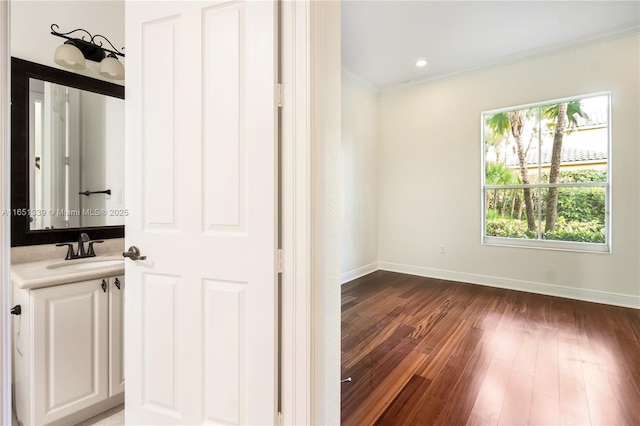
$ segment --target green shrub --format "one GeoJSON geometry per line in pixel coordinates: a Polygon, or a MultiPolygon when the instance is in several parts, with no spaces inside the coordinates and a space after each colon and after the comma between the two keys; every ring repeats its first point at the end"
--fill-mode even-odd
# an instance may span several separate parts
{"type": "MultiPolygon", "coordinates": [[[[592,222],[605,223],[605,187],[576,187],[574,188],[562,188],[558,191],[557,214],[558,218],[563,217],[569,222],[573,221],[580,222],[592,222]]],[[[495,212],[504,213],[506,218],[512,217],[515,219],[519,213],[522,219],[526,219],[526,213],[521,205],[523,197],[522,190],[502,189],[487,191],[488,206],[495,210],[496,205],[500,208],[495,212]]],[[[588,170],[560,171],[559,182],[564,183],[587,182],[599,182],[606,181],[606,171],[587,169],[588,170]]],[[[542,219],[545,220],[547,196],[548,191],[545,189],[540,192],[532,189],[533,204],[537,206],[540,195],[542,198],[542,219]]],[[[548,182],[548,173],[544,173],[543,181],[548,182]]],[[[487,218],[498,218],[492,213],[487,218]]]]}
{"type": "MultiPolygon", "coordinates": [[[[558,183],[591,182],[606,182],[607,178],[607,174],[606,170],[592,169],[583,169],[579,170],[560,170],[558,177],[558,183]]],[[[549,182],[549,172],[542,172],[542,182],[549,182]]]]}
{"type": "MultiPolygon", "coordinates": [[[[555,231],[546,232],[542,234],[542,239],[551,240],[583,242],[598,243],[605,243],[605,232],[603,223],[595,221],[585,222],[567,221],[563,218],[559,218],[557,222],[555,231]]],[[[509,219],[504,218],[492,219],[487,218],[486,225],[486,235],[489,236],[531,239],[537,239],[537,232],[528,231],[526,221],[509,219]]]]}
{"type": "Polygon", "coordinates": [[[564,217],[569,222],[574,221],[583,223],[595,221],[600,223],[604,223],[605,215],[605,187],[581,187],[579,188],[563,188],[559,190],[557,208],[558,216],[564,217]]]}
{"type": "Polygon", "coordinates": [[[500,219],[501,217],[500,213],[494,209],[488,209],[486,215],[487,220],[492,219],[500,219]]]}
{"type": "Polygon", "coordinates": [[[604,227],[601,222],[594,221],[586,222],[566,222],[563,217],[562,220],[556,222],[556,229],[553,231],[547,231],[542,236],[543,239],[551,240],[572,241],[580,242],[601,243],[605,243],[605,232],[604,227]]]}
{"type": "MultiPolygon", "coordinates": [[[[518,238],[532,238],[527,235],[527,221],[502,218],[492,219],[487,218],[486,223],[486,235],[490,236],[518,238]]],[[[535,234],[533,238],[536,238],[535,234]]]]}

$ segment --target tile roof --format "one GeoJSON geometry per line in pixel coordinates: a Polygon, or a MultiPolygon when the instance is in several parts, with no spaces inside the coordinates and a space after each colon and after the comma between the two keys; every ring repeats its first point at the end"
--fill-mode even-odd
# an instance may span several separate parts
{"type": "MultiPolygon", "coordinates": [[[[562,147],[561,163],[581,162],[588,161],[607,160],[607,153],[603,151],[599,151],[583,149],[562,147]]],[[[540,161],[542,165],[546,165],[551,164],[552,148],[542,149],[540,161]]],[[[537,150],[530,150],[527,155],[526,160],[528,165],[534,165],[538,163],[538,154],[537,150]]],[[[509,155],[507,162],[507,166],[518,166],[518,160],[516,155],[509,155]]]]}

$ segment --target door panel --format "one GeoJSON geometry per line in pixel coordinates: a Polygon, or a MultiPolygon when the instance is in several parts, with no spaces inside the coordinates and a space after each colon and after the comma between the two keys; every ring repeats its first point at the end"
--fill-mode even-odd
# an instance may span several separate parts
{"type": "Polygon", "coordinates": [[[127,247],[135,244],[148,259],[135,262],[127,259],[127,319],[126,422],[133,424],[274,424],[276,412],[277,307],[276,278],[277,219],[276,50],[275,2],[225,1],[221,2],[153,2],[153,8],[143,2],[126,2],[127,65],[126,164],[127,183],[127,247]]]}
{"type": "Polygon", "coordinates": [[[220,6],[204,10],[204,26],[203,30],[206,43],[203,53],[203,79],[204,91],[203,104],[204,132],[203,138],[204,144],[203,154],[205,175],[204,187],[205,211],[205,230],[243,230],[245,209],[245,152],[243,128],[246,123],[244,112],[244,49],[245,43],[242,25],[245,11],[243,2],[220,6]]]}
{"type": "Polygon", "coordinates": [[[245,295],[246,283],[229,282],[210,280],[203,280],[203,305],[204,367],[204,392],[203,399],[205,407],[205,420],[217,423],[240,424],[240,408],[246,403],[242,386],[243,382],[246,377],[246,355],[244,342],[246,338],[246,320],[245,295]],[[219,347],[224,347],[226,351],[220,351],[219,347]],[[224,388],[219,385],[224,382],[224,388]]]}
{"type": "Polygon", "coordinates": [[[169,413],[173,416],[179,417],[180,375],[179,355],[178,350],[182,344],[180,325],[180,318],[177,314],[179,307],[179,289],[181,285],[180,278],[175,276],[144,273],[142,277],[142,309],[143,313],[142,358],[142,363],[144,367],[142,388],[143,394],[142,403],[159,411],[169,413]]]}
{"type": "Polygon", "coordinates": [[[43,377],[44,381],[34,383],[34,405],[35,422],[39,424],[52,422],[107,398],[108,394],[107,365],[107,308],[108,298],[101,286],[101,279],[84,282],[57,286],[32,291],[32,302],[34,347],[40,349],[34,352],[34,377],[43,377]]]}
{"type": "Polygon", "coordinates": [[[143,188],[142,193],[143,225],[145,229],[178,229],[177,212],[178,201],[176,191],[176,183],[179,171],[176,167],[177,142],[176,121],[179,117],[176,101],[176,90],[184,89],[177,80],[188,77],[179,73],[180,68],[175,66],[180,60],[175,49],[185,42],[182,31],[183,17],[169,17],[165,19],[155,19],[142,24],[142,61],[141,65],[142,83],[142,167],[143,188]]]}

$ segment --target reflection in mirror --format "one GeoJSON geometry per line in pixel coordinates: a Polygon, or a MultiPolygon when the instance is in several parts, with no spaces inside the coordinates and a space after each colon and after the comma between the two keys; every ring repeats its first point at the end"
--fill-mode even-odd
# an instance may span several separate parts
{"type": "Polygon", "coordinates": [[[29,81],[29,143],[30,173],[29,204],[31,213],[30,230],[86,227],[124,224],[124,215],[109,214],[123,209],[123,183],[122,168],[124,153],[124,100],[32,78],[29,81]]]}
{"type": "Polygon", "coordinates": [[[124,87],[119,85],[12,57],[11,67],[11,247],[77,241],[80,233],[88,233],[92,239],[120,238],[124,237],[124,221],[128,212],[124,205],[124,87]]]}

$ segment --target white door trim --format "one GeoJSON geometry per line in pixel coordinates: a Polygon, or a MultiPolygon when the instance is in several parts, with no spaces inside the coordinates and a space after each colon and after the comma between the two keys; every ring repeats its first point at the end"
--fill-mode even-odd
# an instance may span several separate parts
{"type": "Polygon", "coordinates": [[[282,244],[284,259],[282,279],[281,310],[282,321],[281,350],[281,410],[284,424],[312,424],[310,417],[311,392],[310,369],[310,358],[311,354],[310,335],[312,331],[310,309],[310,279],[309,268],[310,264],[309,197],[310,192],[309,177],[309,96],[308,47],[309,31],[308,26],[309,2],[280,2],[281,59],[280,68],[283,87],[283,105],[281,113],[281,202],[282,244]]]}
{"type": "Polygon", "coordinates": [[[10,265],[10,216],[2,213],[10,211],[10,96],[7,96],[10,92],[10,1],[0,1],[0,93],[2,93],[0,100],[0,215],[0,345],[0,424],[11,424],[11,316],[9,312],[12,299],[9,275],[10,265]]]}
{"type": "Polygon", "coordinates": [[[339,161],[341,128],[340,121],[340,2],[303,1],[282,2],[281,24],[282,36],[282,74],[284,86],[284,102],[282,118],[282,219],[284,262],[282,303],[283,315],[283,338],[282,363],[283,419],[285,424],[340,424],[340,296],[339,247],[339,161]]]}
{"type": "Polygon", "coordinates": [[[341,129],[341,39],[340,2],[311,0],[311,53],[310,57],[311,81],[311,172],[312,197],[311,214],[312,262],[311,269],[313,289],[311,297],[313,321],[312,348],[313,388],[317,393],[312,402],[312,419],[318,424],[340,424],[340,359],[341,294],[340,289],[340,167],[341,129]]]}

